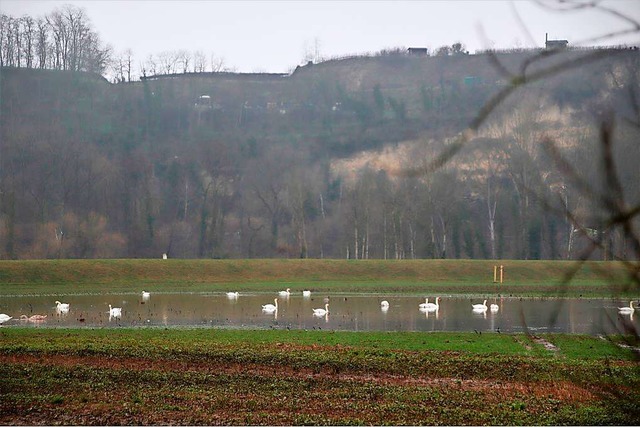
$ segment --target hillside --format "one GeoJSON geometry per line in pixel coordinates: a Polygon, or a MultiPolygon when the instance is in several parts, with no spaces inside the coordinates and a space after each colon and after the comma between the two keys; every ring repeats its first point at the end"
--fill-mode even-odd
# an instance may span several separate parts
{"type": "MultiPolygon", "coordinates": [[[[541,144],[550,140],[583,171],[594,170],[599,114],[611,110],[620,117],[633,120],[633,82],[638,80],[638,51],[603,52],[603,57],[529,84],[504,101],[466,147],[437,172],[406,175],[407,170],[421,171],[461,133],[490,98],[510,85],[521,69],[529,77],[548,67],[578,60],[597,51],[573,51],[541,56],[535,51],[438,57],[395,55],[350,58],[299,67],[292,75],[207,73],[150,77],[138,82],[111,84],[98,76],[84,73],[3,68],[1,72],[0,258],[42,258],[159,257],[163,252],[179,258],[298,257],[360,258],[572,258],[590,242],[573,234],[568,217],[554,214],[526,194],[552,198],[566,182],[541,144]],[[491,202],[498,206],[493,215],[486,215],[491,202]]],[[[632,200],[637,200],[637,152],[625,150],[638,133],[624,124],[616,127],[621,180],[632,200]]],[[[567,201],[590,228],[597,228],[600,214],[589,207],[589,196],[573,191],[567,201]]],[[[628,242],[613,232],[610,252],[592,254],[599,258],[628,253],[628,242]]],[[[597,174],[585,178],[597,182],[597,174]]]]}

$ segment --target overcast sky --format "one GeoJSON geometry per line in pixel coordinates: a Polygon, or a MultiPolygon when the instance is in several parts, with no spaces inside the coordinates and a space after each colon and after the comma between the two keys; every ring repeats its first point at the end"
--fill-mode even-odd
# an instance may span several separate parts
{"type": "MultiPolygon", "coordinates": [[[[591,38],[616,31],[631,28],[630,24],[610,14],[588,10],[565,12],[550,11],[536,2],[522,1],[363,1],[193,1],[35,0],[0,0],[0,12],[16,17],[26,14],[35,17],[46,14],[65,4],[74,4],[85,9],[94,29],[103,41],[111,45],[116,53],[131,49],[137,62],[164,51],[183,49],[194,51],[198,50],[224,58],[225,65],[241,72],[287,72],[303,62],[305,52],[313,50],[317,43],[321,55],[325,58],[378,51],[395,47],[427,47],[431,49],[461,41],[471,53],[484,48],[543,47],[546,32],[553,39],[568,39],[571,44],[603,45],[622,44],[640,44],[637,33],[630,37],[591,42],[591,38]]],[[[640,20],[640,0],[607,0],[599,3],[640,20]]]]}

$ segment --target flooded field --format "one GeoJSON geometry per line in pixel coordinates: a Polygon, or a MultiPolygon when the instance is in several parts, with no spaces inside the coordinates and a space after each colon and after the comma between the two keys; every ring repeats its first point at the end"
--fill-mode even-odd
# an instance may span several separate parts
{"type": "Polygon", "coordinates": [[[350,294],[325,295],[317,293],[305,295],[300,292],[287,296],[276,293],[221,294],[193,293],[169,293],[50,296],[13,296],[0,298],[0,312],[13,318],[3,323],[3,327],[29,326],[38,327],[137,327],[146,326],[165,327],[274,328],[313,329],[364,331],[483,331],[522,332],[528,329],[533,332],[559,332],[588,334],[617,333],[630,326],[640,329],[639,314],[633,310],[619,311],[620,307],[629,307],[629,302],[609,299],[489,298],[484,307],[482,299],[457,296],[441,296],[436,307],[436,296],[428,297],[431,305],[425,306],[425,298],[413,296],[350,294]]]}

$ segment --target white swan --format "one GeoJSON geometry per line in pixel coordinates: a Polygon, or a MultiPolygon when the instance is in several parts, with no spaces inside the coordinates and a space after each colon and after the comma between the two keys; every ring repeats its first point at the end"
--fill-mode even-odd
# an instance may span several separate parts
{"type": "Polygon", "coordinates": [[[6,314],[2,313],[1,315],[0,313],[0,324],[2,324],[12,319],[12,316],[10,316],[6,314]]]}
{"type": "Polygon", "coordinates": [[[389,306],[389,302],[385,300],[383,300],[382,302],[381,300],[380,306],[381,304],[381,308],[386,308],[384,307],[388,308],[389,306]]]}
{"type": "Polygon", "coordinates": [[[266,312],[272,312],[277,310],[278,308],[278,302],[276,297],[274,300],[275,306],[274,304],[270,304],[262,305],[262,310],[266,312]]]}
{"type": "Polygon", "coordinates": [[[630,307],[619,307],[618,309],[621,314],[630,314],[634,312],[633,301],[630,301],[629,306],[630,307]]]}
{"type": "Polygon", "coordinates": [[[59,301],[55,301],[56,307],[56,309],[60,312],[68,312],[70,307],[71,306],[67,303],[62,303],[59,301]]]}
{"type": "Polygon", "coordinates": [[[499,310],[499,306],[496,304],[491,304],[490,307],[490,311],[494,313],[498,312],[499,310]]]}
{"type": "Polygon", "coordinates": [[[311,291],[307,290],[302,291],[303,297],[310,297],[311,295],[311,291]]]}
{"type": "Polygon", "coordinates": [[[429,303],[428,298],[425,298],[425,302],[424,303],[420,303],[419,306],[420,309],[426,309],[426,308],[429,303]]]}
{"type": "Polygon", "coordinates": [[[112,307],[109,303],[110,317],[121,317],[122,313],[122,308],[120,307],[112,307]]]}
{"type": "Polygon", "coordinates": [[[483,304],[472,304],[472,307],[473,311],[479,311],[477,312],[486,311],[488,307],[487,306],[486,304],[487,300],[484,300],[483,304]]]}
{"type": "Polygon", "coordinates": [[[314,308],[313,311],[313,315],[316,316],[323,316],[329,313],[329,303],[325,304],[325,308],[314,308]]]}
{"type": "Polygon", "coordinates": [[[226,294],[229,299],[234,299],[239,297],[239,292],[227,292],[226,294]]]}
{"type": "Polygon", "coordinates": [[[288,288],[284,291],[280,291],[279,294],[282,297],[289,297],[290,295],[290,288],[288,288]]]}
{"type": "Polygon", "coordinates": [[[146,291],[143,290],[141,294],[143,299],[146,299],[150,297],[150,292],[146,291]]]}
{"type": "Polygon", "coordinates": [[[439,303],[440,297],[437,297],[435,301],[437,302],[433,303],[426,303],[424,307],[425,310],[430,311],[435,311],[439,310],[439,303]]]}

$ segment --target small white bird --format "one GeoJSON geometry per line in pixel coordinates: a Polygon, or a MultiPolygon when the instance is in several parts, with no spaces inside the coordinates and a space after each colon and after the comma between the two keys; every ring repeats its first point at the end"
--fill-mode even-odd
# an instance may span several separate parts
{"type": "Polygon", "coordinates": [[[491,304],[490,307],[490,311],[494,313],[498,312],[499,310],[499,306],[496,304],[491,304]]]}
{"type": "Polygon", "coordinates": [[[380,302],[381,311],[384,313],[388,312],[389,308],[389,302],[385,300],[384,300],[380,302]]]}
{"type": "Polygon", "coordinates": [[[290,288],[288,288],[284,291],[280,291],[279,294],[282,297],[289,297],[290,295],[290,288]]]}
{"type": "Polygon", "coordinates": [[[313,311],[313,315],[316,316],[323,316],[329,313],[329,304],[325,304],[325,308],[314,308],[313,311]]]}
{"type": "Polygon", "coordinates": [[[6,314],[2,313],[1,315],[0,313],[0,324],[2,324],[12,319],[12,316],[10,316],[6,314]]]}
{"type": "Polygon", "coordinates": [[[275,306],[274,304],[270,304],[262,305],[262,310],[266,312],[273,312],[277,310],[278,308],[278,301],[276,297],[274,300],[275,306]]]}
{"type": "Polygon", "coordinates": [[[435,301],[437,302],[433,303],[426,303],[423,309],[429,311],[435,311],[439,310],[439,303],[440,297],[437,297],[435,301]]]}
{"type": "Polygon", "coordinates": [[[121,317],[122,313],[122,308],[120,307],[112,307],[109,303],[109,309],[110,317],[121,317]]]}
{"type": "Polygon", "coordinates": [[[630,314],[634,312],[633,301],[630,301],[629,306],[630,307],[619,307],[618,309],[621,314],[630,314]]]}
{"type": "Polygon", "coordinates": [[[302,291],[303,297],[310,297],[311,295],[311,291],[307,290],[302,291]]]}
{"type": "Polygon", "coordinates": [[[472,307],[473,311],[480,311],[478,312],[486,311],[488,307],[487,306],[486,304],[487,300],[484,300],[483,304],[472,304],[472,307]]]}
{"type": "Polygon", "coordinates": [[[146,291],[143,290],[141,294],[143,299],[148,299],[150,296],[150,292],[146,291]]]}
{"type": "Polygon", "coordinates": [[[55,301],[56,307],[56,309],[60,312],[68,312],[70,308],[70,304],[68,303],[62,303],[59,301],[55,301]]]}
{"type": "Polygon", "coordinates": [[[235,299],[239,297],[239,292],[227,292],[226,294],[229,299],[235,299]]]}

